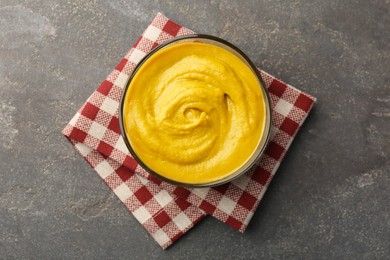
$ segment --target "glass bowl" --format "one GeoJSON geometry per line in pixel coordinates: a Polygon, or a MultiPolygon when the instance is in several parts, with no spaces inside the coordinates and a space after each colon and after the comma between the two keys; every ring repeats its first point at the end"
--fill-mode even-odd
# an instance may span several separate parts
{"type": "Polygon", "coordinates": [[[247,56],[238,48],[234,45],[224,40],[214,36],[201,34],[194,34],[192,35],[188,35],[176,37],[161,44],[147,54],[136,66],[125,86],[120,103],[119,117],[120,127],[123,139],[133,158],[148,172],[158,178],[169,183],[179,186],[191,187],[195,188],[204,187],[209,187],[221,185],[231,181],[239,177],[253,167],[262,155],[268,143],[271,129],[271,108],[268,93],[263,80],[258,70],[247,56]],[[132,81],[142,67],[145,62],[158,52],[169,46],[183,42],[197,42],[209,44],[223,48],[233,54],[246,64],[247,68],[249,68],[256,78],[264,100],[265,108],[265,115],[264,128],[257,145],[250,157],[239,167],[227,175],[222,178],[208,182],[196,183],[191,183],[174,180],[168,178],[156,171],[151,169],[145,162],[140,159],[132,145],[131,136],[127,133],[125,125],[126,117],[124,114],[126,98],[128,94],[129,87],[132,81]]]}

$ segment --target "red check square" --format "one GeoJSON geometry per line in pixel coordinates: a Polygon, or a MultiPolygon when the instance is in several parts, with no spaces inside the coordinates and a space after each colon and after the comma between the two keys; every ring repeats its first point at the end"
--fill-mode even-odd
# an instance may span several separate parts
{"type": "Polygon", "coordinates": [[[149,200],[153,198],[153,196],[147,188],[146,186],[142,186],[139,190],[134,193],[134,194],[141,203],[144,204],[149,201],[149,200]]]}
{"type": "Polygon", "coordinates": [[[160,211],[154,218],[155,222],[157,223],[160,228],[161,228],[166,225],[166,224],[170,222],[171,219],[168,214],[164,211],[160,211]]]}
{"type": "Polygon", "coordinates": [[[249,210],[252,210],[253,207],[257,200],[257,199],[248,193],[244,191],[239,200],[238,199],[238,204],[244,207],[249,210]]]}
{"type": "Polygon", "coordinates": [[[122,70],[127,63],[128,60],[126,59],[122,59],[120,63],[117,65],[115,69],[119,71],[123,71],[122,70]]]}
{"type": "Polygon", "coordinates": [[[129,156],[127,156],[123,164],[131,170],[134,171],[138,165],[138,164],[135,160],[135,159],[129,156]]]}
{"type": "Polygon", "coordinates": [[[116,117],[112,117],[112,118],[107,128],[115,132],[116,133],[120,134],[120,130],[119,119],[116,117]]]}
{"type": "Polygon", "coordinates": [[[215,211],[216,207],[209,203],[210,202],[204,201],[199,205],[199,209],[200,208],[209,213],[211,213],[215,211]]]}
{"type": "Polygon", "coordinates": [[[268,146],[266,150],[266,154],[270,156],[276,160],[279,160],[281,157],[284,151],[284,148],[278,144],[272,141],[271,141],[268,146]]]}
{"type": "Polygon", "coordinates": [[[94,120],[95,119],[97,115],[100,110],[99,108],[95,106],[88,102],[87,102],[84,107],[82,111],[81,112],[82,115],[92,120],[94,120]]]}
{"type": "Polygon", "coordinates": [[[130,169],[123,165],[121,166],[115,171],[119,177],[120,177],[123,182],[127,181],[133,174],[131,173],[130,169]]]}
{"type": "Polygon", "coordinates": [[[308,112],[312,105],[312,99],[308,96],[302,93],[297,99],[294,105],[297,107],[302,109],[303,111],[308,112]]]}
{"type": "Polygon", "coordinates": [[[108,157],[109,156],[114,148],[110,145],[103,141],[101,141],[98,146],[97,149],[103,151],[105,151],[105,153],[108,157]]]}
{"type": "Polygon", "coordinates": [[[173,36],[176,36],[181,27],[181,26],[172,21],[169,20],[165,25],[163,29],[163,31],[173,36]]]}
{"type": "Polygon", "coordinates": [[[259,167],[254,174],[253,173],[252,179],[256,181],[262,185],[265,186],[268,180],[271,176],[271,173],[265,170],[260,167],[259,167]]]}
{"type": "Polygon", "coordinates": [[[77,140],[83,140],[80,142],[84,141],[87,136],[87,135],[88,134],[83,131],[77,128],[73,128],[70,134],[69,133],[69,137],[77,140]]]}
{"type": "Polygon", "coordinates": [[[104,80],[101,84],[97,90],[97,91],[106,96],[107,96],[111,89],[113,84],[107,80],[104,80]]]}
{"type": "Polygon", "coordinates": [[[282,130],[291,136],[293,136],[297,130],[299,126],[299,124],[287,117],[286,117],[280,127],[281,131],[282,130]]]}
{"type": "Polygon", "coordinates": [[[278,97],[281,97],[286,89],[287,87],[287,85],[283,83],[278,80],[274,79],[268,89],[268,91],[278,97]]]}
{"type": "Polygon", "coordinates": [[[241,228],[242,224],[242,223],[233,217],[230,216],[226,221],[227,224],[232,227],[236,229],[237,230],[239,230],[241,228]]]}

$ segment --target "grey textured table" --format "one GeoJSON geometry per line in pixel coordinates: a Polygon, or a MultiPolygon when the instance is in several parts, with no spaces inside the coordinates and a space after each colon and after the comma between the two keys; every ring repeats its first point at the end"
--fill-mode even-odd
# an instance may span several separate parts
{"type": "Polygon", "coordinates": [[[25,258],[46,259],[67,258],[110,259],[190,258],[229,259],[237,258],[384,259],[390,256],[390,82],[390,2],[385,0],[305,1],[160,1],[86,1],[0,0],[0,140],[0,258],[25,258]],[[318,102],[290,149],[245,234],[241,234],[212,218],[206,218],[168,250],[163,251],[64,138],[60,132],[75,112],[124,55],[159,10],[175,21],[196,31],[222,37],[240,46],[259,67],[318,98],[318,102]]]}

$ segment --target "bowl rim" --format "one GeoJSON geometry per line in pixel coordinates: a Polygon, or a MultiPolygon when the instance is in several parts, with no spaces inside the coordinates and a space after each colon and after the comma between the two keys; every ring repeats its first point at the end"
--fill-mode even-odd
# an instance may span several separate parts
{"type": "MultiPolygon", "coordinates": [[[[136,65],[125,84],[120,101],[119,114],[118,112],[120,130],[124,142],[131,155],[137,162],[144,169],[155,177],[168,183],[178,186],[192,188],[202,188],[218,186],[228,183],[241,176],[246,172],[257,165],[259,159],[263,154],[269,142],[271,131],[271,125],[272,119],[271,106],[269,94],[264,81],[259,71],[246,54],[233,44],[225,40],[215,36],[206,34],[187,34],[189,35],[178,36],[163,42],[146,54],[136,65]],[[204,39],[218,42],[229,47],[238,53],[244,59],[256,76],[260,83],[260,87],[262,91],[264,98],[266,110],[266,119],[264,131],[259,143],[264,137],[264,142],[259,152],[252,162],[239,172],[234,174],[234,171],[229,175],[221,179],[207,183],[189,183],[179,182],[165,177],[151,169],[139,158],[132,147],[128,136],[125,129],[123,112],[124,110],[124,102],[130,85],[132,80],[142,66],[154,53],[173,43],[184,40],[189,40],[192,39],[204,39]]],[[[234,52],[233,54],[237,56],[234,52]]]]}

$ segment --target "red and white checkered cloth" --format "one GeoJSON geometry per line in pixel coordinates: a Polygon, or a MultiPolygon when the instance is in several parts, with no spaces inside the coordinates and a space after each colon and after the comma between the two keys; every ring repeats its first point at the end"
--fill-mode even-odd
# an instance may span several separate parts
{"type": "Polygon", "coordinates": [[[159,44],[178,35],[192,34],[193,32],[181,26],[159,13],[127,54],[107,78],[88,99],[62,132],[86,160],[157,242],[164,250],[205,216],[209,214],[242,232],[245,230],[278,167],[296,134],[315,103],[315,98],[284,83],[261,70],[261,74],[269,91],[272,109],[272,125],[270,141],[267,149],[259,161],[258,165],[241,177],[228,184],[212,188],[200,188],[194,189],[178,187],[159,180],[149,174],[131,157],[121,136],[119,126],[118,112],[120,98],[127,79],[138,62],[151,50],[159,44]]]}

